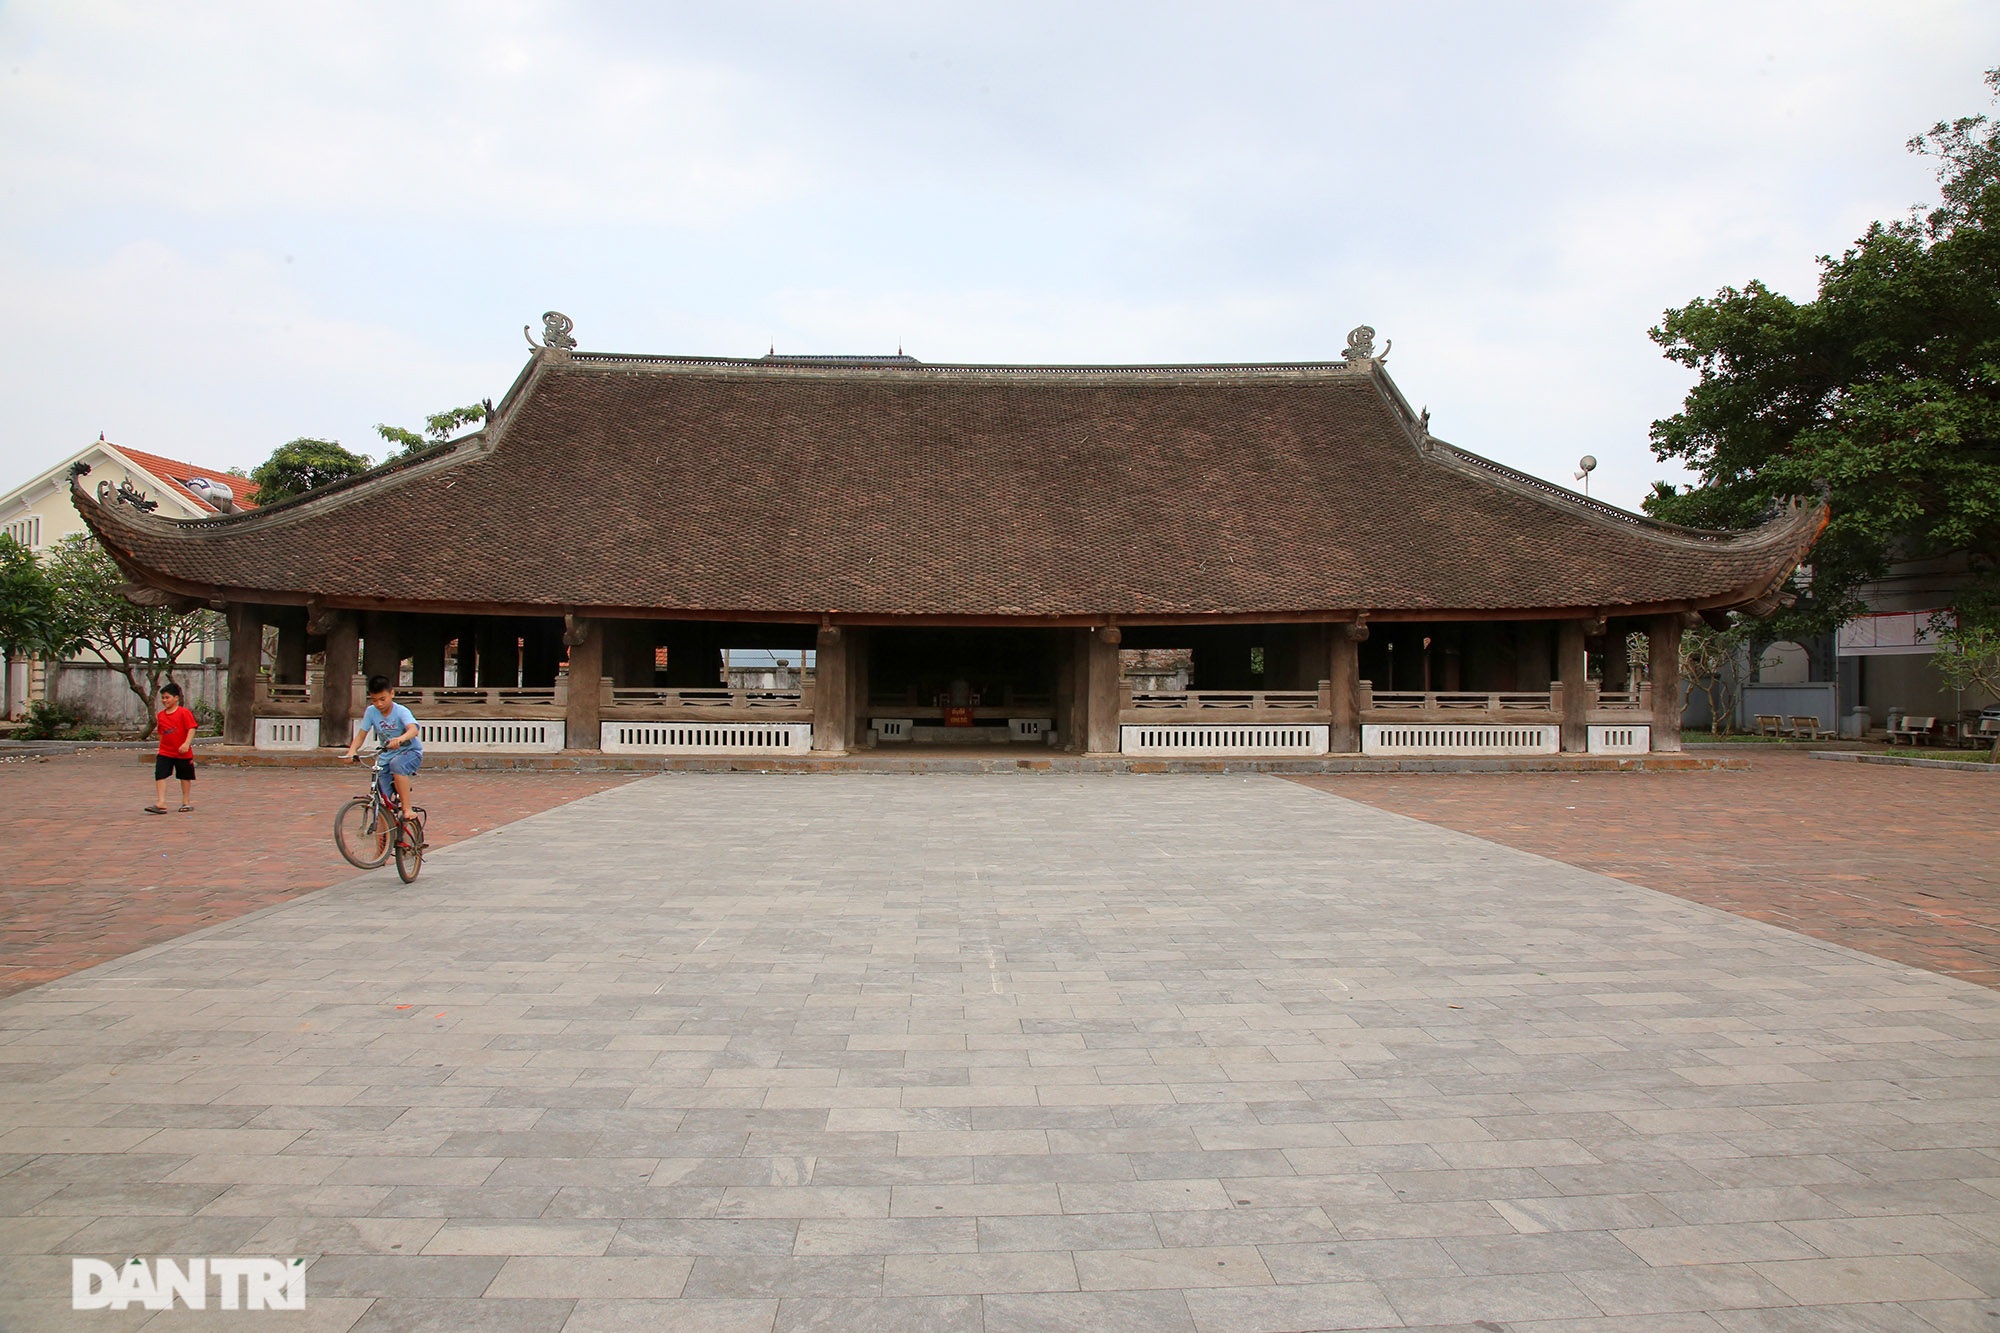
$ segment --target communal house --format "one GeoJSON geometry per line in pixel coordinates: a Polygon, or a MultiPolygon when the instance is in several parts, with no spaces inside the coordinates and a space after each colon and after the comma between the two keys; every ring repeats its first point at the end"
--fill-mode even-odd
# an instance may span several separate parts
{"type": "Polygon", "coordinates": [[[717,358],[583,352],[554,313],[522,372],[479,430],[287,502],[189,521],[147,512],[79,472],[72,500],[144,598],[228,613],[230,742],[272,747],[343,744],[369,673],[398,675],[433,748],[703,754],[841,753],[873,745],[984,744],[1143,755],[1638,753],[1679,749],[1678,639],[1703,617],[1771,609],[1827,519],[1820,502],[1791,503],[1749,532],[1672,527],[1580,496],[1437,439],[1390,378],[1365,326],[1337,362],[1130,366],[937,365],[902,356],[717,358]],[[736,688],[719,666],[728,649],[761,649],[804,667],[769,688],[736,688]],[[1167,648],[1189,663],[1185,689],[1134,688],[1121,657],[1167,648]]]}

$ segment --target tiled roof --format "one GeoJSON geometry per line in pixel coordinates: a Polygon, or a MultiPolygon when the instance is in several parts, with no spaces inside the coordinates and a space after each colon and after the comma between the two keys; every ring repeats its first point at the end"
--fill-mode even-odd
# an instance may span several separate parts
{"type": "Polygon", "coordinates": [[[1671,528],[1576,496],[1430,439],[1377,363],[1250,367],[953,367],[539,354],[483,432],[355,480],[250,514],[177,525],[77,497],[91,523],[143,578],[185,591],[501,608],[653,609],[680,614],[1161,618],[1374,612],[1496,614],[1528,609],[1711,606],[1752,601],[1792,569],[1824,521],[1823,508],[1795,507],[1752,534],[1711,534],[1671,528]]]}
{"type": "Polygon", "coordinates": [[[185,483],[191,479],[201,479],[228,487],[234,495],[236,507],[246,510],[255,508],[255,486],[246,478],[140,451],[112,443],[112,448],[162,483],[173,487],[176,493],[205,512],[222,513],[200,491],[189,488],[185,483]]]}

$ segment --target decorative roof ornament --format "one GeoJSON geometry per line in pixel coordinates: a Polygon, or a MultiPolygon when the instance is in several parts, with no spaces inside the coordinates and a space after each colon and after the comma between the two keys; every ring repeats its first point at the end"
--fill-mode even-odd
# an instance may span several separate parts
{"type": "Polygon", "coordinates": [[[1348,341],[1342,357],[1347,361],[1354,362],[1366,360],[1380,361],[1385,360],[1393,344],[1392,340],[1385,344],[1378,354],[1374,348],[1375,329],[1371,326],[1361,325],[1351,330],[1347,336],[1348,341]]]}
{"type": "Polygon", "coordinates": [[[89,464],[81,460],[72,462],[68,470],[68,475],[72,483],[92,470],[89,464]]]}
{"type": "Polygon", "coordinates": [[[1420,436],[1426,439],[1430,437],[1429,423],[1431,414],[1426,404],[1420,413],[1417,424],[1420,436]]]}
{"type": "MultiPolygon", "coordinates": [[[[573,321],[566,315],[554,310],[543,314],[544,327],[543,340],[539,346],[553,351],[568,352],[577,348],[577,341],[571,336],[574,326],[573,321]]],[[[531,347],[537,346],[530,331],[530,326],[524,325],[523,332],[531,347]]]]}
{"type": "Polygon", "coordinates": [[[160,502],[146,498],[146,492],[132,488],[132,483],[127,480],[118,483],[118,492],[112,495],[112,484],[105,479],[98,483],[98,504],[128,504],[143,514],[148,514],[160,506],[160,502]]]}

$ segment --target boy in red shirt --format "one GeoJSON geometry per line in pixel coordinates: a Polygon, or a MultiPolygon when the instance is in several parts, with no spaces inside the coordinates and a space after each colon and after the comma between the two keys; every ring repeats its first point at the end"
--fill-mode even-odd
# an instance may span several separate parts
{"type": "Polygon", "coordinates": [[[167,811],[166,805],[169,777],[179,777],[182,796],[181,812],[192,812],[192,784],[195,778],[192,748],[198,721],[194,713],[183,705],[181,688],[175,683],[169,682],[161,688],[162,710],[157,719],[159,745],[155,765],[156,803],[145,808],[148,814],[165,815],[167,811]]]}

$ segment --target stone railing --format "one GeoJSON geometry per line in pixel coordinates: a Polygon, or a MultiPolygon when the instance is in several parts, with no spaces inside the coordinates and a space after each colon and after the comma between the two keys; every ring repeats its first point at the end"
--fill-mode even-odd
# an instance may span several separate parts
{"type": "Polygon", "coordinates": [[[662,720],[721,719],[784,721],[810,721],[814,694],[811,683],[800,689],[782,690],[711,688],[656,688],[614,687],[607,678],[603,685],[600,707],[605,720],[662,720]]]}
{"type": "Polygon", "coordinates": [[[1305,724],[1328,722],[1330,715],[1330,696],[1324,682],[1318,690],[1247,690],[1121,691],[1121,720],[1131,724],[1200,723],[1240,723],[1285,722],[1305,724]]]}
{"type": "MultiPolygon", "coordinates": [[[[396,698],[422,720],[432,718],[531,718],[563,714],[568,699],[567,680],[559,678],[552,687],[397,686],[396,698]]],[[[305,684],[289,684],[260,680],[256,700],[256,713],[263,717],[319,717],[324,696],[322,673],[312,672],[305,684]]],[[[349,698],[356,715],[367,705],[366,676],[353,676],[349,698]]]]}
{"type": "Polygon", "coordinates": [[[1323,695],[1317,690],[1212,691],[1182,691],[1129,692],[1124,706],[1134,710],[1170,709],[1193,710],[1309,710],[1323,707],[1323,695]]]}
{"type": "Polygon", "coordinates": [[[1560,710],[1563,692],[1560,681],[1545,691],[1478,692],[1474,691],[1406,691],[1378,690],[1365,680],[1361,686],[1361,708],[1364,714],[1373,713],[1481,713],[1491,715],[1526,712],[1545,713],[1560,710]]]}

